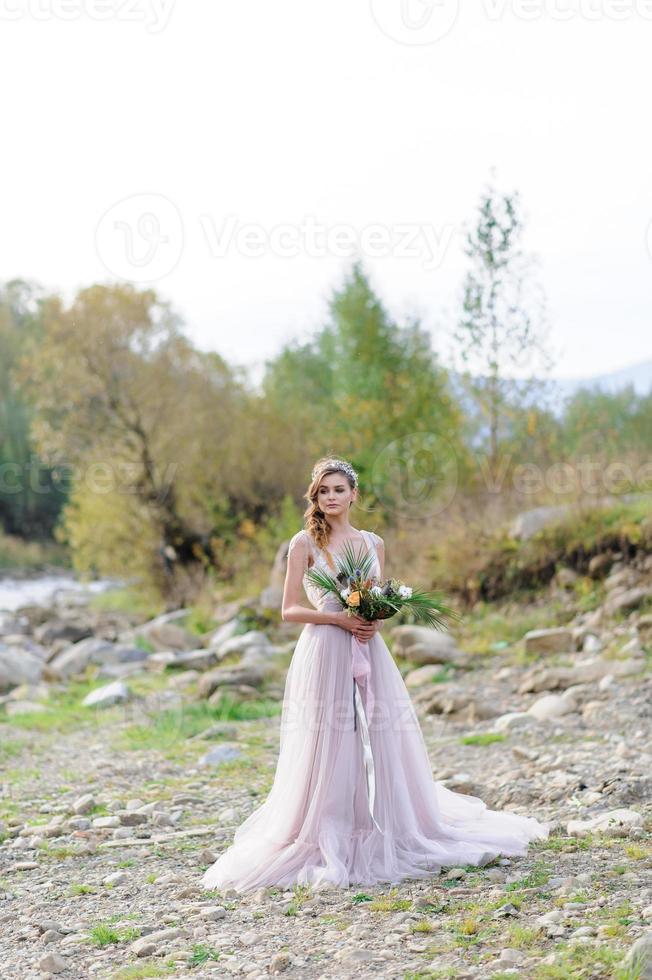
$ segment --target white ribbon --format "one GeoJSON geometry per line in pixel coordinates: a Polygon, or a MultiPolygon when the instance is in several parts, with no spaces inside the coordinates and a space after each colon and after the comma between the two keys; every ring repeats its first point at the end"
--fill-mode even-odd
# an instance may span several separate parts
{"type": "Polygon", "coordinates": [[[368,725],[358,683],[354,677],[353,683],[354,717],[354,727],[356,715],[360,723],[360,729],[363,751],[363,758],[365,769],[369,811],[374,824],[382,835],[382,829],[377,822],[374,815],[375,791],[375,768],[369,733],[368,725]]]}

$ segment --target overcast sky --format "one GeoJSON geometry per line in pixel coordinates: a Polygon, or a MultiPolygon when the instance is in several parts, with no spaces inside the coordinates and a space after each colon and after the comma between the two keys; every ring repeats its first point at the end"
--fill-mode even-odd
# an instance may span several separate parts
{"type": "Polygon", "coordinates": [[[352,0],[215,3],[195,0],[0,0],[0,77],[4,97],[0,279],[32,277],[70,298],[80,286],[123,279],[154,286],[181,314],[194,341],[236,363],[258,365],[292,337],[305,338],[325,318],[327,299],[358,251],[382,300],[399,320],[416,312],[432,332],[435,349],[447,358],[466,263],[462,235],[493,166],[500,188],[520,190],[527,218],[526,246],[539,257],[538,275],[548,297],[551,337],[560,377],[603,373],[652,357],[652,128],[650,124],[652,0],[468,0],[461,10],[454,0],[352,0]]]}

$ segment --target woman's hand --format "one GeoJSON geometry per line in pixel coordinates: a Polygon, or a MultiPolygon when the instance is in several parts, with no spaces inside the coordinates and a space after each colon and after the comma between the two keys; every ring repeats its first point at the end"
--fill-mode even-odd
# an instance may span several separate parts
{"type": "Polygon", "coordinates": [[[350,632],[361,642],[367,642],[375,633],[377,629],[375,622],[370,622],[356,614],[350,615],[344,610],[337,613],[337,625],[350,632]]]}

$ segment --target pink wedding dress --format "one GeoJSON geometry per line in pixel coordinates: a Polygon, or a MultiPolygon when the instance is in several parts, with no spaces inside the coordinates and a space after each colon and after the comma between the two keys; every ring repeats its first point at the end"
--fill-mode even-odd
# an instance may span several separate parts
{"type": "MultiPolygon", "coordinates": [[[[280,727],[280,751],[273,784],[265,801],[236,829],[233,842],[205,872],[199,883],[205,888],[232,889],[244,893],[264,886],[323,885],[371,885],[431,876],[447,865],[483,865],[497,856],[523,856],[530,841],[547,838],[550,826],[531,817],[490,809],[480,798],[451,791],[433,778],[426,746],[409,693],[380,631],[364,644],[337,625],[305,624],[296,645],[287,675],[280,727]]],[[[320,609],[342,609],[340,604],[306,579],[309,552],[317,566],[332,570],[304,529],[291,538],[290,550],[300,546],[305,554],[303,586],[312,605],[320,609]]],[[[380,575],[375,533],[363,531],[364,540],[374,558],[374,574],[380,575]]]]}

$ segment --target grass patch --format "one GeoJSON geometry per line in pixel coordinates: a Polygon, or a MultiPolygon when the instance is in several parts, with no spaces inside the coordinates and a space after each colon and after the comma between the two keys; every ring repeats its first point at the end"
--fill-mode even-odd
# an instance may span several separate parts
{"type": "Polygon", "coordinates": [[[149,964],[138,965],[122,968],[112,976],[112,980],[148,980],[148,978],[154,978],[168,976],[176,971],[175,965],[171,960],[162,964],[153,963],[149,964]]]}
{"type": "Polygon", "coordinates": [[[546,864],[539,862],[535,862],[530,872],[523,878],[505,885],[505,892],[514,892],[526,889],[541,887],[547,883],[551,874],[550,868],[546,864]]]}
{"type": "Polygon", "coordinates": [[[95,894],[95,889],[89,885],[75,882],[70,884],[68,891],[69,896],[73,896],[89,894],[95,894]]]}
{"type": "Polygon", "coordinates": [[[169,708],[155,712],[145,724],[137,724],[129,726],[116,736],[118,747],[133,751],[158,748],[184,742],[189,738],[199,734],[216,722],[231,721],[246,721],[272,717],[279,715],[282,709],[282,702],[264,698],[248,701],[240,701],[233,697],[225,696],[213,706],[205,702],[182,704],[177,708],[169,708]]]}
{"type": "MultiPolygon", "coordinates": [[[[541,964],[533,969],[532,977],[536,980],[568,980],[572,977],[607,976],[615,978],[619,976],[618,971],[623,958],[623,952],[606,945],[602,945],[563,943],[554,948],[559,960],[553,964],[541,964]]],[[[626,974],[620,976],[618,980],[626,980],[626,974]]],[[[635,978],[635,973],[630,980],[635,978]]]]}
{"type": "Polygon", "coordinates": [[[477,733],[465,736],[460,739],[461,744],[468,745],[488,745],[497,742],[502,742],[507,739],[507,735],[503,733],[485,732],[487,733],[477,733]]]}
{"type": "Polygon", "coordinates": [[[409,899],[400,899],[395,891],[386,896],[380,896],[372,900],[368,907],[371,911],[378,912],[383,912],[406,911],[412,907],[412,901],[409,899]]]}
{"type": "Polygon", "coordinates": [[[220,955],[218,950],[217,950],[212,947],[201,944],[198,944],[193,947],[192,955],[188,958],[188,965],[192,967],[200,965],[210,960],[218,960],[220,955]]]}
{"type": "Polygon", "coordinates": [[[119,943],[136,939],[141,935],[141,930],[137,927],[122,929],[117,929],[113,924],[107,923],[99,923],[92,927],[89,934],[89,940],[95,945],[101,947],[119,943]]]}

